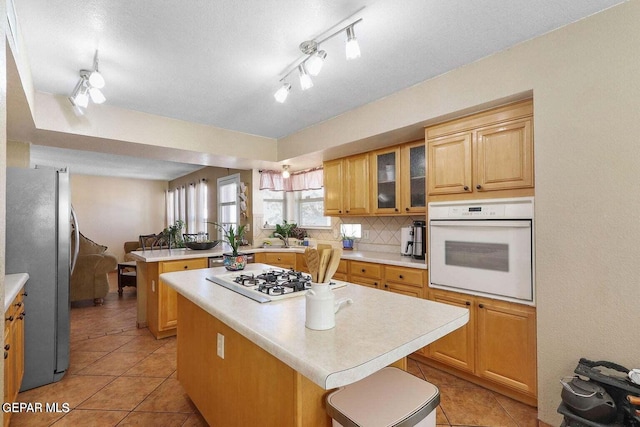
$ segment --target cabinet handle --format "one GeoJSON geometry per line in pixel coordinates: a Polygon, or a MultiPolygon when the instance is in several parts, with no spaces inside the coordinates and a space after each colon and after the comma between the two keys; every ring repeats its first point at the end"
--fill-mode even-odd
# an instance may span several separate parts
{"type": "Polygon", "coordinates": [[[477,186],[476,184],[476,189],[479,190],[483,187],[479,184],[477,186]]]}
{"type": "Polygon", "coordinates": [[[21,307],[22,306],[22,302],[19,302],[14,305],[17,307],[21,307]]]}
{"type": "Polygon", "coordinates": [[[403,279],[403,275],[399,275],[399,279],[403,279]]]}
{"type": "Polygon", "coordinates": [[[188,269],[188,265],[185,265],[184,268],[185,270],[188,269]]]}
{"type": "Polygon", "coordinates": [[[281,258],[279,257],[276,259],[279,261],[281,261],[281,258]]]}
{"type": "Polygon", "coordinates": [[[478,307],[482,309],[483,307],[484,309],[484,304],[479,304],[479,306],[478,307]]]}
{"type": "Polygon", "coordinates": [[[365,269],[361,269],[361,272],[364,273],[365,273],[365,269]]]}
{"type": "Polygon", "coordinates": [[[407,208],[409,207],[405,208],[405,211],[409,212],[409,208],[407,208]]]}
{"type": "Polygon", "coordinates": [[[378,287],[378,282],[374,282],[374,286],[377,287],[378,287]]]}
{"type": "Polygon", "coordinates": [[[6,318],[5,319],[5,320],[12,321],[14,320],[14,318],[12,315],[6,318]]]}
{"type": "Polygon", "coordinates": [[[398,209],[396,208],[393,210],[396,212],[398,212],[398,209]]]}
{"type": "Polygon", "coordinates": [[[4,359],[7,359],[8,357],[8,352],[5,351],[4,354],[4,359]]]}
{"type": "Polygon", "coordinates": [[[24,296],[28,296],[28,294],[25,290],[25,293],[24,291],[22,295],[24,296]]]}
{"type": "Polygon", "coordinates": [[[23,320],[26,315],[26,312],[23,311],[20,315],[19,318],[19,320],[23,320]]]}
{"type": "Polygon", "coordinates": [[[471,304],[468,300],[467,302],[466,300],[465,305],[470,306],[471,304]]]}
{"type": "Polygon", "coordinates": [[[388,287],[388,284],[385,283],[384,287],[388,289],[389,285],[388,287]]]}
{"type": "Polygon", "coordinates": [[[349,210],[346,210],[346,213],[349,213],[349,210]]]}
{"type": "Polygon", "coordinates": [[[468,186],[464,186],[463,189],[465,191],[469,191],[469,187],[468,186]]]}
{"type": "Polygon", "coordinates": [[[4,347],[4,350],[8,351],[9,349],[10,351],[10,344],[6,344],[4,347]]]}
{"type": "Polygon", "coordinates": [[[342,210],[337,211],[340,213],[342,213],[342,210]]]}

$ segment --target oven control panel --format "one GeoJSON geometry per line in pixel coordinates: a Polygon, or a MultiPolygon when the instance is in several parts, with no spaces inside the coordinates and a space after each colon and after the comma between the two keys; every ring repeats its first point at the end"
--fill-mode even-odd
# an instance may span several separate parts
{"type": "Polygon", "coordinates": [[[489,218],[494,217],[499,218],[504,216],[505,210],[504,205],[467,206],[451,206],[448,210],[448,216],[451,218],[489,218]]]}

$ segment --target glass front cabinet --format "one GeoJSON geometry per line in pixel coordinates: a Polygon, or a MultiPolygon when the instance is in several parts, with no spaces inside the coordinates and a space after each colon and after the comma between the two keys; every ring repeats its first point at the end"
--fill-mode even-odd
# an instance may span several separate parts
{"type": "Polygon", "coordinates": [[[373,152],[371,156],[371,166],[374,192],[372,201],[373,213],[384,215],[425,213],[426,186],[425,175],[426,171],[425,160],[425,142],[422,140],[373,152]]]}

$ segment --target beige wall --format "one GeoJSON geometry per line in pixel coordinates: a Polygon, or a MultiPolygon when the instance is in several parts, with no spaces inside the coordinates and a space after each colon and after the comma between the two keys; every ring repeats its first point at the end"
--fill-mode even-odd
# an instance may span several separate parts
{"type": "Polygon", "coordinates": [[[117,256],[118,260],[122,261],[124,256],[123,245],[125,241],[137,240],[140,234],[156,233],[165,229],[165,192],[167,188],[167,182],[163,181],[117,178],[81,175],[71,175],[71,194],[72,204],[78,217],[80,231],[87,237],[101,244],[108,246],[108,250],[117,256]]]}
{"type": "Polygon", "coordinates": [[[640,199],[634,190],[640,163],[640,57],[640,0],[632,0],[599,14],[423,83],[308,129],[279,142],[279,150],[284,158],[292,151],[311,151],[319,145],[338,144],[419,122],[431,120],[516,94],[532,91],[534,98],[536,198],[536,270],[538,325],[539,418],[552,425],[560,425],[560,417],[556,412],[560,399],[559,379],[573,371],[580,357],[611,360],[632,368],[639,367],[640,344],[634,320],[639,319],[640,279],[640,199]],[[399,108],[404,114],[382,114],[399,108]]]}
{"type": "Polygon", "coordinates": [[[7,146],[6,150],[7,158],[6,167],[15,167],[28,168],[30,165],[30,143],[25,142],[11,141],[7,141],[7,146]]]}
{"type": "MultiPolygon", "coordinates": [[[[6,121],[7,113],[6,90],[6,49],[0,50],[0,223],[3,225],[0,229],[0,303],[4,308],[4,302],[5,284],[4,280],[5,272],[5,243],[6,203],[6,165],[7,157],[6,153],[7,149],[6,132],[7,125],[6,121]]],[[[0,16],[6,16],[6,1],[0,0],[0,16]]],[[[0,40],[5,40],[5,27],[3,24],[0,28],[0,40]]],[[[0,374],[0,390],[4,390],[4,376],[0,374]]],[[[0,363],[0,372],[4,372],[4,358],[0,363]]],[[[4,422],[4,411],[0,421],[4,422]]]]}

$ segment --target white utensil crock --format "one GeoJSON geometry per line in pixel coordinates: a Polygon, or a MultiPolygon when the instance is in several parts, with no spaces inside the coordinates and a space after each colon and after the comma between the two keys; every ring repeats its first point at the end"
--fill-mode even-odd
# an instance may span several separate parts
{"type": "Polygon", "coordinates": [[[317,330],[327,330],[335,327],[335,315],[344,304],[351,304],[353,301],[349,298],[345,298],[335,301],[334,293],[330,288],[329,283],[311,283],[311,289],[307,291],[305,296],[306,310],[306,317],[305,326],[310,329],[317,330]]]}

